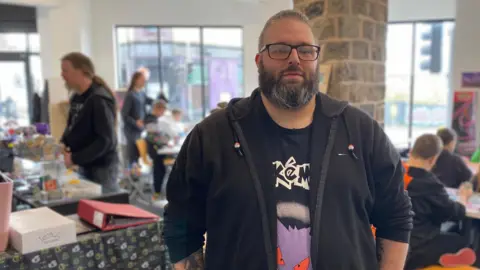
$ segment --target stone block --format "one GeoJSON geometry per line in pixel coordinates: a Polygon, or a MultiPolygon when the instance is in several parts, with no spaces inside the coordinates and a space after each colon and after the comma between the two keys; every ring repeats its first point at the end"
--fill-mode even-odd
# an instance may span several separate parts
{"type": "Polygon", "coordinates": [[[349,85],[346,85],[342,83],[331,83],[328,89],[328,90],[327,94],[332,97],[337,99],[342,100],[348,101],[349,95],[349,85]]]}
{"type": "Polygon", "coordinates": [[[370,90],[370,86],[367,84],[362,83],[358,82],[355,82],[352,86],[349,92],[349,101],[353,103],[356,103],[361,104],[369,101],[367,97],[368,93],[370,90]]]}
{"type": "Polygon", "coordinates": [[[372,81],[375,83],[385,83],[385,65],[384,63],[380,63],[378,64],[374,64],[372,69],[373,71],[373,77],[372,81]]]}
{"type": "Polygon", "coordinates": [[[367,40],[372,41],[376,40],[375,39],[375,23],[368,21],[364,20],[362,24],[362,37],[367,40]]]}
{"type": "Polygon", "coordinates": [[[371,44],[371,59],[375,61],[381,62],[385,61],[385,46],[384,48],[383,44],[377,43],[376,42],[371,44]]]}
{"type": "Polygon", "coordinates": [[[322,17],[320,18],[314,19],[312,22],[312,29],[314,34],[319,41],[325,40],[331,38],[335,36],[335,20],[332,18],[322,17]]]}
{"type": "Polygon", "coordinates": [[[382,22],[378,23],[375,23],[375,41],[384,44],[386,43],[386,30],[387,32],[386,24],[382,22]]]}
{"type": "Polygon", "coordinates": [[[369,47],[369,43],[368,43],[364,41],[353,41],[352,43],[351,41],[352,51],[352,58],[358,60],[365,60],[370,58],[369,47]]]}
{"type": "Polygon", "coordinates": [[[314,1],[310,3],[304,8],[303,13],[310,19],[317,18],[315,17],[323,16],[325,8],[324,9],[325,4],[324,0],[320,0],[322,1],[314,1]]]}
{"type": "Polygon", "coordinates": [[[323,51],[322,56],[323,61],[334,60],[339,60],[346,59],[350,56],[349,47],[350,47],[348,42],[333,42],[327,41],[323,47],[323,51]]]}
{"type": "Polygon", "coordinates": [[[385,100],[386,88],[385,84],[380,84],[378,85],[373,85],[370,89],[369,93],[368,94],[368,100],[374,102],[382,102],[385,100]]]}
{"type": "Polygon", "coordinates": [[[345,14],[351,13],[350,12],[350,0],[328,0],[327,3],[327,11],[328,15],[345,14]]]}
{"type": "Polygon", "coordinates": [[[375,85],[358,82],[351,85],[354,86],[350,90],[349,101],[353,103],[367,103],[378,102],[383,100],[385,95],[385,85],[375,85]]]}
{"type": "Polygon", "coordinates": [[[312,0],[295,0],[293,1],[294,5],[294,9],[299,10],[301,9],[298,9],[304,6],[309,4],[312,0]]]}
{"type": "Polygon", "coordinates": [[[354,63],[345,61],[345,62],[336,63],[333,65],[332,72],[332,76],[331,80],[334,82],[338,83],[343,82],[356,81],[360,80],[361,76],[363,76],[359,73],[361,72],[362,68],[360,63],[354,63]]]}
{"type": "Polygon", "coordinates": [[[374,118],[377,122],[382,123],[384,122],[385,107],[384,104],[385,104],[383,100],[382,102],[377,103],[375,106],[375,113],[374,118]]]}
{"type": "Polygon", "coordinates": [[[370,82],[368,83],[374,82],[374,67],[375,65],[371,63],[363,63],[365,64],[361,64],[361,75],[359,79],[364,82],[370,82]]]}
{"type": "Polygon", "coordinates": [[[338,37],[343,38],[358,38],[360,37],[360,33],[361,21],[358,17],[349,15],[347,16],[343,16],[338,18],[338,37]]]}
{"type": "Polygon", "coordinates": [[[368,10],[367,0],[350,0],[351,2],[352,14],[355,15],[362,15],[367,16],[369,15],[368,10]]]}
{"type": "Polygon", "coordinates": [[[379,22],[386,22],[387,16],[387,7],[381,4],[375,3],[371,3],[370,8],[370,17],[379,22]]]}

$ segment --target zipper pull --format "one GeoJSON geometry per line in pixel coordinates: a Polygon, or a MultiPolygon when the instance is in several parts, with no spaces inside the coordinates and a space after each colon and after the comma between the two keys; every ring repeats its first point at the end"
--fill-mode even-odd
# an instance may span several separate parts
{"type": "Polygon", "coordinates": [[[238,155],[242,157],[244,156],[243,151],[242,151],[240,143],[238,141],[234,143],[234,148],[238,155]]]}
{"type": "Polygon", "coordinates": [[[348,150],[353,158],[357,160],[359,159],[356,155],[354,150],[355,150],[354,146],[353,144],[349,144],[348,146],[348,150]]]}

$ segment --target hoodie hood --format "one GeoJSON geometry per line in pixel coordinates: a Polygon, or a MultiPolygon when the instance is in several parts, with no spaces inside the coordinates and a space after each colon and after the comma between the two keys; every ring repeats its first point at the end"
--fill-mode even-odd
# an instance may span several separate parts
{"type": "MultiPolygon", "coordinates": [[[[228,105],[227,110],[228,115],[231,120],[238,120],[244,117],[249,114],[252,110],[253,105],[255,104],[255,100],[260,98],[260,92],[259,88],[256,88],[249,97],[245,98],[235,98],[230,101],[228,105]]],[[[320,108],[322,113],[326,116],[331,118],[338,116],[342,114],[346,107],[348,107],[348,102],[344,101],[337,100],[330,97],[325,94],[319,92],[316,96],[317,108],[320,108]]]]}
{"type": "Polygon", "coordinates": [[[101,97],[110,103],[115,103],[116,101],[115,97],[113,96],[111,92],[101,85],[97,84],[95,84],[91,87],[93,87],[93,91],[92,96],[97,96],[101,97]]]}

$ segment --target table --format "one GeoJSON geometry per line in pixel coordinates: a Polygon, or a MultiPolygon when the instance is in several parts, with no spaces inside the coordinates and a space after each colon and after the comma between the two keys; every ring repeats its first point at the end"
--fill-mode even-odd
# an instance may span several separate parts
{"type": "MultiPolygon", "coordinates": [[[[59,200],[39,201],[35,200],[32,195],[24,195],[18,192],[14,192],[13,194],[14,204],[13,202],[14,207],[17,203],[16,200],[29,206],[33,208],[46,207],[50,208],[56,212],[62,215],[69,215],[77,213],[77,209],[78,203],[81,199],[79,198],[64,198],[59,200]]],[[[108,193],[100,195],[82,199],[88,199],[106,202],[113,203],[118,203],[129,204],[129,191],[121,189],[117,192],[108,193]]]]}
{"type": "Polygon", "coordinates": [[[176,145],[174,146],[166,146],[161,148],[157,150],[157,154],[160,155],[170,155],[177,156],[181,149],[181,145],[176,145]]]}
{"type": "MultiPolygon", "coordinates": [[[[468,204],[466,207],[466,216],[473,219],[480,219],[480,193],[474,193],[469,199],[468,204]]],[[[457,200],[457,189],[451,188],[447,188],[448,187],[445,188],[448,194],[453,200],[457,200]]]]}
{"type": "Polygon", "coordinates": [[[159,222],[116,231],[97,233],[92,233],[77,237],[79,242],[58,247],[22,255],[14,251],[8,251],[0,254],[0,270],[26,269],[37,270],[49,269],[62,270],[72,270],[123,269],[168,270],[172,269],[167,251],[162,237],[163,227],[163,220],[159,222]]]}

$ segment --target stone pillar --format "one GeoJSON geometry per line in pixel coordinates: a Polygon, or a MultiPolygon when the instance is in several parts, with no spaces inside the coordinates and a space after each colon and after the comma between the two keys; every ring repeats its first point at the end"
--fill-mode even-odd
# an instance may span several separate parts
{"type": "Polygon", "coordinates": [[[328,94],[333,97],[348,101],[352,104],[364,110],[382,124],[384,119],[385,75],[385,52],[386,42],[387,0],[294,0],[294,8],[306,14],[309,18],[318,42],[322,46],[321,50],[320,63],[332,65],[332,70],[328,94]]]}

